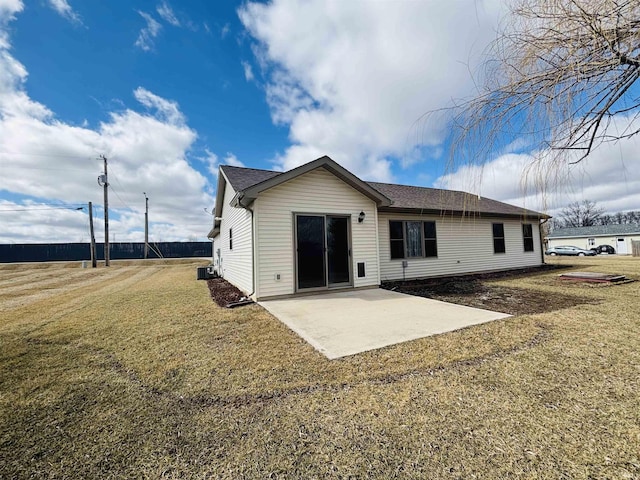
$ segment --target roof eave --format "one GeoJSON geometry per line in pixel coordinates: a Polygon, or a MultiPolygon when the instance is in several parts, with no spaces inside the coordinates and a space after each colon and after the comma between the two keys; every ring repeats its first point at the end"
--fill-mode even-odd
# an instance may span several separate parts
{"type": "Polygon", "coordinates": [[[387,207],[378,207],[378,212],[391,213],[424,214],[437,215],[467,216],[465,217],[480,216],[490,218],[515,218],[524,219],[528,218],[535,219],[548,219],[552,217],[538,212],[528,211],[520,213],[506,213],[488,212],[464,210],[458,210],[411,207],[399,207],[387,206],[387,207]]]}
{"type": "Polygon", "coordinates": [[[224,196],[226,187],[226,185],[229,181],[223,171],[222,166],[219,166],[216,193],[216,202],[214,210],[214,216],[213,229],[209,233],[208,238],[212,238],[219,233],[221,221],[215,219],[221,218],[222,214],[224,196]],[[214,234],[212,233],[217,232],[214,234]]]}

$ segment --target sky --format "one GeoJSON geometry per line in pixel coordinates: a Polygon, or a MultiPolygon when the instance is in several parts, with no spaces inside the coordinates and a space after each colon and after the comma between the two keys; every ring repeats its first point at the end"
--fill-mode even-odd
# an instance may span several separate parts
{"type": "Polygon", "coordinates": [[[96,179],[103,171],[102,155],[108,159],[110,241],[144,241],[145,194],[149,199],[149,236],[152,241],[205,240],[211,226],[218,166],[225,164],[283,171],[327,155],[364,180],[458,189],[553,214],[573,200],[591,199],[610,212],[640,209],[640,169],[634,168],[640,154],[640,140],[633,138],[599,148],[586,162],[559,170],[562,186],[542,192],[528,168],[537,154],[517,138],[482,165],[450,165],[446,116],[424,116],[474,93],[474,73],[486,58],[486,50],[506,9],[500,0],[384,0],[376,1],[274,0],[270,2],[103,0],[0,0],[0,243],[85,242],[89,239],[87,203],[93,202],[97,241],[102,241],[103,191],[96,179]]]}

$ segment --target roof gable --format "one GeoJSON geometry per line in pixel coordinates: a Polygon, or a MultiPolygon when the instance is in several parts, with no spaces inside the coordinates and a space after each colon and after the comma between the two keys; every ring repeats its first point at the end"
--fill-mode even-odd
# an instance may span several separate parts
{"type": "MultiPolygon", "coordinates": [[[[376,202],[377,206],[389,206],[392,202],[390,199],[367,183],[363,181],[341,166],[327,156],[323,156],[313,161],[283,173],[266,178],[260,182],[246,188],[238,192],[238,205],[245,207],[251,204],[258,196],[262,192],[305,174],[319,168],[324,168],[359,192],[376,202]]],[[[259,175],[267,177],[265,173],[259,175]]]]}

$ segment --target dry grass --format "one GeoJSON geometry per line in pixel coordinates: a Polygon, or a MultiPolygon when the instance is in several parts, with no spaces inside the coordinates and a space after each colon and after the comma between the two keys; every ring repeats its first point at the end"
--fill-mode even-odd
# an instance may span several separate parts
{"type": "MultiPolygon", "coordinates": [[[[640,411],[637,392],[640,384],[640,282],[610,287],[558,283],[555,272],[494,282],[499,285],[532,289],[552,295],[572,294],[599,301],[543,314],[516,317],[333,361],[323,357],[257,305],[234,310],[218,308],[210,299],[206,283],[196,281],[195,262],[140,265],[132,262],[91,271],[73,265],[0,267],[0,478],[369,478],[640,478],[640,411]]],[[[640,279],[640,259],[609,257],[552,261],[579,265],[579,269],[624,274],[640,279]]]]}

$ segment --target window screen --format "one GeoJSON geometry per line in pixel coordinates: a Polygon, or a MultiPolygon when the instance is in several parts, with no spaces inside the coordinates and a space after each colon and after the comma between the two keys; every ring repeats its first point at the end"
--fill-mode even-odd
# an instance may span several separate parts
{"type": "Polygon", "coordinates": [[[525,252],[529,252],[534,251],[533,233],[532,224],[523,224],[522,227],[523,234],[524,250],[525,252]]]}
{"type": "Polygon", "coordinates": [[[436,227],[435,222],[432,221],[428,222],[423,222],[424,235],[425,251],[425,257],[437,257],[437,248],[436,231],[436,227]]]}
{"type": "Polygon", "coordinates": [[[404,252],[403,222],[399,221],[390,221],[390,241],[391,259],[400,259],[405,257],[404,252]]]}
{"type": "Polygon", "coordinates": [[[494,253],[505,253],[506,249],[505,248],[504,223],[493,223],[492,228],[493,226],[493,235],[494,249],[494,253]]]}

